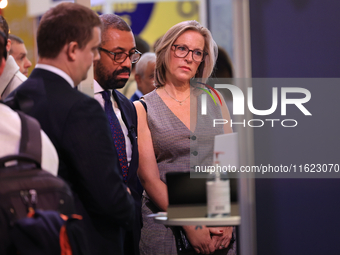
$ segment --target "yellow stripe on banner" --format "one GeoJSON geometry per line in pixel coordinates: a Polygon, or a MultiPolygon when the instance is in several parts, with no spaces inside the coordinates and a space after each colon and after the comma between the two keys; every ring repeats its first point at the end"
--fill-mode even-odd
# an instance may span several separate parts
{"type": "Polygon", "coordinates": [[[199,1],[183,1],[177,2],[171,1],[173,2],[161,2],[155,3],[151,16],[148,22],[145,27],[139,35],[141,37],[146,41],[152,46],[156,40],[166,33],[166,31],[174,25],[180,22],[187,20],[195,20],[199,21],[199,1]]]}

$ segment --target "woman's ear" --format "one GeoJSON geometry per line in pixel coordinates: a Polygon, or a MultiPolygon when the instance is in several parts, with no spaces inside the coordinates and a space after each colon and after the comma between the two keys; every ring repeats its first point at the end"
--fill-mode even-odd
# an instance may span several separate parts
{"type": "Polygon", "coordinates": [[[74,61],[76,60],[77,50],[79,50],[79,46],[77,42],[72,41],[72,42],[69,43],[66,50],[66,53],[69,60],[74,61]]]}

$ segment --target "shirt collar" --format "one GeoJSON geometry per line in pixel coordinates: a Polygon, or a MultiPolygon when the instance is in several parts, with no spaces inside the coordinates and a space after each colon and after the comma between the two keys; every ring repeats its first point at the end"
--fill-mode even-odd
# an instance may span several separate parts
{"type": "Polygon", "coordinates": [[[36,64],[35,68],[38,68],[46,70],[54,73],[60,76],[66,80],[71,86],[73,89],[75,86],[73,81],[69,75],[60,69],[54,66],[49,65],[45,64],[36,64]]]}
{"type": "Polygon", "coordinates": [[[94,94],[97,94],[103,91],[104,91],[104,90],[95,79],[94,81],[94,94]]]}
{"type": "MultiPolygon", "coordinates": [[[[94,92],[96,98],[96,94],[100,94],[103,90],[104,92],[104,90],[95,79],[93,84],[94,92]]],[[[113,105],[113,106],[117,108],[118,106],[118,105],[112,93],[114,92],[111,90],[110,89],[111,93],[111,98],[113,105]]],[[[102,98],[101,94],[100,97],[101,98],[102,98]]]]}
{"type": "MultiPolygon", "coordinates": [[[[93,83],[94,87],[94,94],[97,94],[105,90],[99,85],[99,84],[95,79],[94,81],[94,85],[93,83]]],[[[113,90],[110,89],[109,91],[111,91],[112,98],[113,96],[113,100],[114,99],[113,95],[112,95],[113,94],[113,90]]]]}

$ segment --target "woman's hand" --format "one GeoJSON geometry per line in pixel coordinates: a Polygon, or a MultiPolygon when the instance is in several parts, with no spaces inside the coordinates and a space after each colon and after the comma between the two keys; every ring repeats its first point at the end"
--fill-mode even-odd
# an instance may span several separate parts
{"type": "Polygon", "coordinates": [[[212,229],[205,226],[200,227],[192,226],[183,226],[184,231],[185,230],[188,240],[196,252],[197,253],[206,254],[210,254],[216,251],[216,242],[218,241],[213,242],[211,238],[211,233],[215,236],[217,237],[218,235],[222,236],[223,232],[222,228],[216,228],[212,229]]]}
{"type": "Polygon", "coordinates": [[[232,237],[233,227],[212,227],[214,228],[209,228],[209,230],[211,234],[211,238],[214,244],[215,251],[216,250],[223,249],[228,247],[230,243],[230,241],[232,237]],[[214,234],[217,233],[219,234],[214,234]]]}

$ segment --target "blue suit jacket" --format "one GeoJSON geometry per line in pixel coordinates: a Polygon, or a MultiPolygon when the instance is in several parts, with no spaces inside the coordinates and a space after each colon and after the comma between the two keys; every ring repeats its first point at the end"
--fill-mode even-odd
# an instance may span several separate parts
{"type": "Polygon", "coordinates": [[[133,198],[127,193],[118,164],[117,155],[105,113],[99,103],[94,99],[74,89],[61,77],[51,72],[42,69],[36,68],[27,80],[8,96],[14,96],[14,103],[17,98],[29,97],[33,105],[26,108],[26,113],[36,118],[40,123],[42,128],[49,137],[57,150],[59,158],[59,168],[58,175],[68,182],[74,194],[77,213],[82,215],[89,246],[92,254],[122,254],[123,249],[122,228],[131,229],[135,218],[135,204],[133,198]]]}

